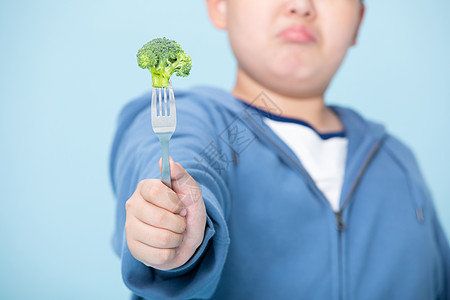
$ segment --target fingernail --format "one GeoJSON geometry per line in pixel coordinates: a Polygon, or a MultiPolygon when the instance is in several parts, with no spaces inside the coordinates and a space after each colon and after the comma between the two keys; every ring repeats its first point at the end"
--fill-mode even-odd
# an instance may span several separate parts
{"type": "Polygon", "coordinates": [[[180,213],[181,216],[185,217],[187,213],[187,210],[184,208],[183,208],[180,213]]]}

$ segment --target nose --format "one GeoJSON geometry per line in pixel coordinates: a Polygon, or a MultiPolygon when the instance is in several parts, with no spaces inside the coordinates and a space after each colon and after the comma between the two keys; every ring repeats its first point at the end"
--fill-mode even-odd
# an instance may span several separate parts
{"type": "Polygon", "coordinates": [[[291,0],[293,1],[288,1],[287,5],[286,10],[287,15],[292,16],[299,16],[305,18],[311,19],[314,18],[315,14],[315,10],[314,5],[312,0],[291,0]]]}

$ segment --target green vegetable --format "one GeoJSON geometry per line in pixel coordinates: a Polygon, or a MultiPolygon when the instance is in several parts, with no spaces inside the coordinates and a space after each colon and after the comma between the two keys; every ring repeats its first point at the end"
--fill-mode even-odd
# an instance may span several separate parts
{"type": "Polygon", "coordinates": [[[137,56],[138,65],[144,69],[149,69],[152,75],[152,87],[167,87],[171,76],[175,71],[177,76],[186,77],[189,75],[191,68],[191,58],[181,47],[181,46],[174,41],[164,37],[162,38],[156,38],[147,43],[138,51],[137,56]]]}

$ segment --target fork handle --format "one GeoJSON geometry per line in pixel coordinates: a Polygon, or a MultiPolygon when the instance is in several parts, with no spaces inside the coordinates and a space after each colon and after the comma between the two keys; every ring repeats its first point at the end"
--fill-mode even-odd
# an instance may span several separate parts
{"type": "Polygon", "coordinates": [[[166,184],[169,188],[172,188],[171,183],[170,169],[169,162],[169,141],[172,135],[172,133],[159,133],[158,136],[161,144],[162,160],[162,172],[161,179],[165,185],[166,184]]]}

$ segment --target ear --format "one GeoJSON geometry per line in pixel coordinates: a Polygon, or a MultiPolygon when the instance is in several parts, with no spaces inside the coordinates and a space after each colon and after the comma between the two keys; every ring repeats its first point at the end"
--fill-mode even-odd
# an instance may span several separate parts
{"type": "Polygon", "coordinates": [[[226,17],[227,11],[227,0],[206,0],[207,7],[209,16],[212,22],[216,28],[221,29],[226,29],[227,27],[226,17]]]}
{"type": "Polygon", "coordinates": [[[359,31],[362,21],[364,17],[365,11],[365,6],[362,2],[360,12],[358,25],[357,29],[353,38],[353,41],[351,45],[352,46],[356,45],[356,42],[359,31]]]}

